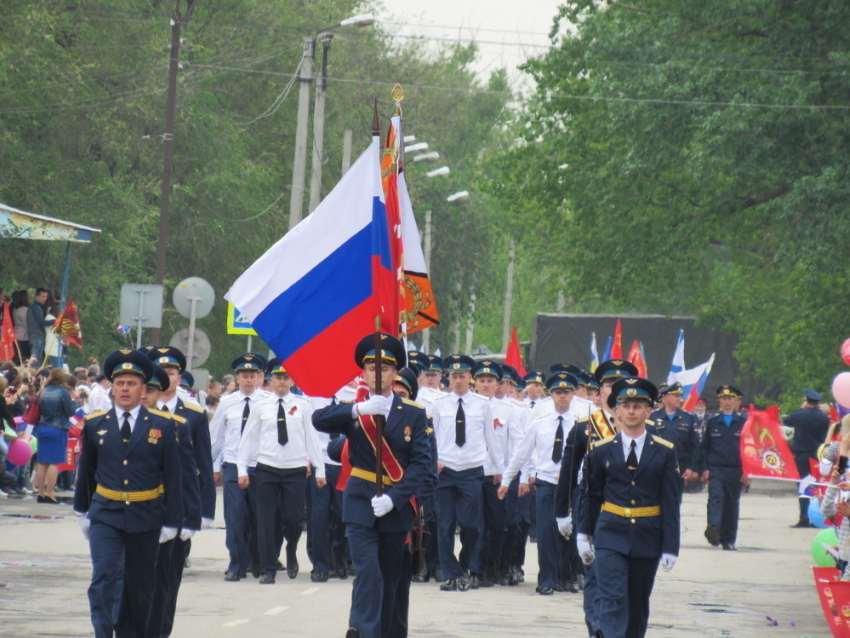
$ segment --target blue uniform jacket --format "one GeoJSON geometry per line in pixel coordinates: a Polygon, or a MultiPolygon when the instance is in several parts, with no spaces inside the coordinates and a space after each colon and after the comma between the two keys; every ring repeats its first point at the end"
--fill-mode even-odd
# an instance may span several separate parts
{"type": "Polygon", "coordinates": [[[741,431],[747,419],[745,414],[739,411],[733,413],[733,419],[730,427],[726,426],[722,413],[716,414],[707,421],[702,440],[702,450],[701,471],[723,468],[733,469],[742,474],[740,451],[741,431]]]}
{"type": "Polygon", "coordinates": [[[173,419],[153,414],[142,405],[129,442],[125,444],[120,433],[119,420],[114,409],[89,415],[85,420],[81,438],[82,453],[80,459],[73,508],[79,512],[87,512],[92,522],[103,523],[130,533],[152,531],[165,526],[179,528],[183,520],[183,506],[181,484],[181,465],[177,430],[173,419]],[[112,490],[132,492],[153,490],[163,485],[164,492],[155,499],[130,503],[108,499],[95,492],[97,485],[112,490]]]}
{"type": "Polygon", "coordinates": [[[677,411],[672,420],[667,417],[666,410],[662,409],[653,413],[650,418],[654,425],[657,435],[672,443],[675,447],[680,468],[683,471],[689,469],[693,471],[698,471],[700,462],[700,440],[699,433],[695,427],[695,419],[693,415],[681,409],[677,411]]]}
{"type": "Polygon", "coordinates": [[[593,541],[596,548],[604,548],[635,558],[660,558],[662,553],[678,555],[680,542],[679,473],[675,450],[669,442],[648,432],[637,469],[633,474],[628,470],[620,434],[597,443],[589,454],[589,467],[587,501],[589,529],[593,531],[593,541]],[[661,506],[661,515],[631,518],[600,510],[605,501],[624,508],[661,506]]]}
{"type": "Polygon", "coordinates": [[[174,421],[177,432],[181,472],[181,488],[183,504],[183,519],[180,527],[188,529],[199,530],[201,514],[200,505],[200,493],[199,489],[196,464],[191,435],[185,418],[174,413],[163,412],[156,410],[150,410],[151,414],[155,414],[166,418],[170,418],[174,421]]]}
{"type": "MultiPolygon", "coordinates": [[[[193,404],[185,404],[179,397],[174,413],[186,420],[186,430],[191,440],[200,500],[200,517],[215,519],[216,491],[213,469],[208,416],[206,410],[193,404]]],[[[197,530],[201,528],[184,523],[185,527],[197,530]]],[[[196,522],[200,526],[200,519],[196,522]]]]}
{"type": "MultiPolygon", "coordinates": [[[[378,519],[374,516],[371,500],[376,493],[376,484],[352,475],[349,479],[344,493],[343,506],[343,521],[370,527],[377,525],[378,531],[388,533],[409,531],[414,525],[414,513],[409,501],[414,494],[421,494],[432,465],[431,444],[426,430],[427,426],[425,409],[417,404],[393,394],[393,402],[384,430],[384,438],[405,471],[401,481],[391,486],[384,486],[384,494],[389,495],[395,507],[390,513],[378,519]]],[[[344,434],[349,442],[349,457],[352,467],[374,472],[376,459],[372,445],[357,420],[352,418],[352,402],[326,406],[314,412],[313,423],[318,431],[344,434]]]]}

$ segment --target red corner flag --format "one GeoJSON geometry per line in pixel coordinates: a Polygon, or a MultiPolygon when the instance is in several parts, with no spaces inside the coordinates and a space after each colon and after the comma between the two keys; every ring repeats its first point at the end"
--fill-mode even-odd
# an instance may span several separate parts
{"type": "Polygon", "coordinates": [[[55,320],[53,330],[56,334],[65,339],[72,345],[81,350],[83,349],[82,337],[77,309],[73,301],[70,297],[65,308],[55,320]]]}
{"type": "Polygon", "coordinates": [[[778,406],[772,406],[764,411],[760,411],[751,406],[748,419],[741,432],[741,455],[743,475],[791,480],[801,480],[792,453],[781,432],[778,406]]]}
{"type": "Polygon", "coordinates": [[[10,303],[5,301],[2,305],[2,339],[0,339],[0,361],[8,361],[14,358],[16,351],[16,341],[13,320],[10,310],[10,303]]]}
{"type": "Polygon", "coordinates": [[[622,348],[622,327],[621,320],[618,318],[616,325],[610,353],[610,359],[623,359],[622,348]]]}
{"type": "Polygon", "coordinates": [[[520,348],[517,336],[517,327],[513,327],[506,353],[504,363],[515,368],[521,377],[525,376],[527,372],[523,364],[520,348]]]}

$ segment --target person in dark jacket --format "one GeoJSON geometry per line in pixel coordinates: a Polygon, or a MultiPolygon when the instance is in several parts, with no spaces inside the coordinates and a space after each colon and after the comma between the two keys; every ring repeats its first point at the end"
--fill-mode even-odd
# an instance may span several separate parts
{"type": "MultiPolygon", "coordinates": [[[[804,401],[801,407],[786,418],[784,424],[795,429],[791,445],[799,475],[802,478],[810,474],[809,459],[816,459],[818,450],[826,441],[827,433],[829,429],[829,417],[821,411],[820,406],[823,397],[813,389],[805,389],[804,394],[804,401]]],[[[800,528],[815,527],[808,519],[808,509],[810,498],[799,498],[799,519],[791,528],[800,528]]]]}
{"type": "Polygon", "coordinates": [[[35,293],[34,302],[28,307],[26,319],[30,350],[31,356],[37,359],[39,365],[44,357],[44,352],[46,336],[45,327],[53,325],[53,320],[49,320],[45,318],[45,311],[48,295],[48,291],[43,288],[38,288],[35,293]]]}
{"type": "Polygon", "coordinates": [[[38,398],[41,413],[36,433],[39,444],[37,470],[37,479],[39,490],[37,502],[59,504],[53,495],[57,478],[58,464],[65,462],[70,417],[74,414],[76,407],[69,392],[63,384],[65,380],[65,372],[60,368],[54,368],[48,375],[46,385],[38,398]]]}

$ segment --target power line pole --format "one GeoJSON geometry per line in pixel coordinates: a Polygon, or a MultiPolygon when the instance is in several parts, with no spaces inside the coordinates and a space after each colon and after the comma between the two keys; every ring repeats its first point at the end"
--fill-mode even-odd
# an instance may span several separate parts
{"type": "Polygon", "coordinates": [[[510,332],[511,316],[511,310],[513,294],[514,263],[515,259],[515,243],[513,239],[510,241],[509,254],[509,262],[507,271],[506,294],[504,308],[503,337],[503,353],[507,350],[510,332]]]}
{"type": "Polygon", "coordinates": [[[296,133],[292,183],[289,228],[295,227],[302,220],[306,167],[307,143],[309,112],[309,101],[310,85],[312,81],[312,63],[314,51],[314,37],[304,37],[303,46],[302,60],[298,79],[300,83],[296,133]]]}
{"type": "Polygon", "coordinates": [[[323,147],[325,111],[325,103],[327,83],[327,76],[328,54],[333,34],[325,33],[320,36],[323,53],[321,75],[317,83],[313,119],[313,147],[309,212],[313,212],[321,200],[321,188],[323,163],[323,147]]]}
{"type": "MultiPolygon", "coordinates": [[[[169,199],[171,188],[171,180],[175,123],[177,74],[179,69],[179,58],[182,18],[180,11],[180,0],[176,0],[174,15],[171,22],[172,29],[170,53],[170,61],[168,81],[165,132],[163,136],[164,146],[164,159],[161,189],[159,227],[159,234],[157,250],[156,284],[162,285],[164,276],[165,264],[165,257],[168,234],[169,212],[169,199]]],[[[160,331],[157,327],[153,332],[152,338],[154,343],[158,343],[160,338],[160,331]]]]}

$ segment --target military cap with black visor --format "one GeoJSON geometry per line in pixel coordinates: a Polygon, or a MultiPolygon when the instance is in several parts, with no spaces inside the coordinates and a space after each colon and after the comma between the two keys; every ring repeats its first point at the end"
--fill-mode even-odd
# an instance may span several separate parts
{"type": "Polygon", "coordinates": [[[600,386],[607,381],[615,381],[619,379],[630,377],[638,375],[638,370],[632,363],[624,360],[616,359],[612,359],[601,363],[597,368],[594,373],[596,380],[600,386]]]}
{"type": "Polygon", "coordinates": [[[476,365],[475,361],[469,356],[461,354],[453,354],[443,358],[443,368],[449,375],[461,373],[472,373],[476,365]]]}
{"type": "Polygon", "coordinates": [[[363,368],[366,363],[373,362],[380,358],[382,363],[388,363],[399,369],[406,367],[407,355],[404,346],[398,338],[388,334],[381,334],[381,352],[379,357],[376,353],[375,346],[375,335],[368,335],[360,340],[355,348],[354,357],[355,361],[359,367],[363,368]]]}
{"type": "Polygon", "coordinates": [[[647,402],[651,407],[658,398],[658,389],[652,382],[646,379],[638,377],[630,377],[616,381],[607,400],[608,406],[613,409],[618,404],[627,401],[634,401],[641,400],[647,402]]]}
{"type": "Polygon", "coordinates": [[[561,390],[565,390],[574,391],[578,382],[576,378],[573,374],[566,372],[558,372],[549,377],[546,383],[546,388],[551,392],[561,390]]]}
{"type": "Polygon", "coordinates": [[[146,383],[147,387],[159,392],[167,391],[170,386],[170,380],[167,372],[163,368],[156,364],[154,364],[151,379],[146,383]]]}
{"type": "Polygon", "coordinates": [[[107,379],[111,381],[116,377],[125,374],[134,374],[142,378],[145,384],[149,381],[153,372],[153,365],[147,356],[136,350],[123,349],[121,350],[116,350],[109,354],[104,362],[103,369],[107,379]]]}
{"type": "Polygon", "coordinates": [[[403,385],[408,390],[411,400],[415,400],[419,391],[418,376],[419,376],[418,371],[414,370],[409,367],[405,367],[397,371],[394,383],[403,385]]]}
{"type": "Polygon", "coordinates": [[[267,360],[263,355],[256,353],[245,353],[236,358],[232,361],[231,366],[234,372],[257,372],[264,373],[267,364],[267,360]]]}
{"type": "Polygon", "coordinates": [[[546,375],[542,371],[536,370],[535,371],[531,371],[524,376],[523,379],[526,385],[532,383],[536,383],[545,386],[546,380],[546,375]]]}
{"type": "Polygon", "coordinates": [[[476,365],[473,374],[474,379],[480,376],[490,376],[494,377],[498,380],[501,380],[503,376],[503,371],[501,365],[490,360],[483,360],[476,365]]]}
{"type": "Polygon", "coordinates": [[[178,349],[172,346],[152,346],[146,353],[149,359],[155,364],[163,368],[176,368],[181,374],[186,368],[186,359],[184,354],[178,349]]]}
{"type": "Polygon", "coordinates": [[[288,374],[286,369],[280,360],[276,357],[272,357],[268,362],[266,368],[266,373],[270,375],[275,374],[288,374]]]}
{"type": "Polygon", "coordinates": [[[414,350],[412,350],[407,353],[407,357],[408,365],[411,363],[415,363],[419,366],[421,370],[427,370],[430,366],[430,362],[429,357],[425,353],[414,350]]]}

